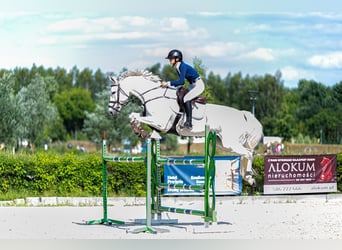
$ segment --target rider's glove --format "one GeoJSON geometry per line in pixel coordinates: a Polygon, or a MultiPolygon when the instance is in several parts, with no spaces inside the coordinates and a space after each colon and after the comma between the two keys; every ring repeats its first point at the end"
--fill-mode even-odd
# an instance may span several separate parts
{"type": "Polygon", "coordinates": [[[161,82],[161,87],[163,87],[164,88],[169,86],[169,83],[167,82],[161,82]]]}

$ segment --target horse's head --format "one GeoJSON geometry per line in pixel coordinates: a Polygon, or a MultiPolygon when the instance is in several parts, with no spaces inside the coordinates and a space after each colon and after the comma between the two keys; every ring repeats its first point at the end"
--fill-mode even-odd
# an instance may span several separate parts
{"type": "Polygon", "coordinates": [[[120,80],[115,78],[111,76],[110,79],[112,83],[111,82],[110,94],[110,98],[108,106],[108,110],[110,114],[115,115],[119,113],[122,107],[126,105],[128,101],[128,95],[120,86],[120,80]]]}
{"type": "Polygon", "coordinates": [[[154,75],[150,72],[143,70],[137,71],[127,71],[123,72],[120,76],[116,78],[111,76],[110,78],[111,82],[111,89],[110,98],[108,106],[109,111],[113,116],[120,112],[121,108],[127,104],[128,102],[129,95],[134,95],[140,99],[144,104],[148,98],[154,99],[155,96],[150,97],[150,95],[155,95],[160,96],[160,93],[151,92],[151,90],[160,89],[160,78],[154,75]]]}

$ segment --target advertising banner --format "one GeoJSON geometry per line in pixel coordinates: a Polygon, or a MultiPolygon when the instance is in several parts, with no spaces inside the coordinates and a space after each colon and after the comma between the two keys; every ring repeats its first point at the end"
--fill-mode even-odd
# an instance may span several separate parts
{"type": "Polygon", "coordinates": [[[275,194],[298,193],[320,193],[335,192],[337,191],[336,172],[336,155],[305,155],[301,156],[295,155],[290,156],[264,156],[264,194],[275,194]]]}
{"type": "MultiPolygon", "coordinates": [[[[242,179],[240,175],[240,156],[215,156],[215,165],[216,169],[215,174],[215,195],[234,195],[241,194],[242,190],[242,179]]],[[[204,164],[197,165],[195,164],[164,164],[164,182],[171,185],[175,184],[190,185],[204,185],[205,181],[204,172],[204,164]]],[[[195,190],[190,190],[169,188],[164,190],[164,195],[204,195],[203,191],[195,190]]],[[[185,159],[204,159],[204,157],[182,157],[185,159]]]]}

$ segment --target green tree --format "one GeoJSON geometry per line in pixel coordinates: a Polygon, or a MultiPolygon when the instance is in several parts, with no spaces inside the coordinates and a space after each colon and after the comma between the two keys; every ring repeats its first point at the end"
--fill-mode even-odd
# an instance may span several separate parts
{"type": "Polygon", "coordinates": [[[159,76],[161,75],[160,68],[161,68],[161,64],[159,63],[156,64],[150,67],[146,68],[146,70],[151,72],[155,75],[159,75],[159,76]]]}
{"type": "Polygon", "coordinates": [[[71,89],[73,85],[73,75],[74,77],[73,71],[69,72],[69,73],[63,68],[57,67],[54,71],[54,78],[58,84],[59,88],[59,90],[64,90],[71,89]]]}
{"type": "Polygon", "coordinates": [[[109,92],[109,87],[97,95],[96,109],[92,112],[86,112],[83,131],[88,137],[90,139],[94,141],[101,141],[102,132],[105,132],[108,145],[121,146],[123,139],[129,139],[134,146],[140,138],[134,134],[129,121],[129,114],[134,111],[135,112],[140,112],[142,111],[136,99],[132,99],[126,106],[122,108],[120,113],[114,116],[110,115],[108,111],[109,92]]]}
{"type": "Polygon", "coordinates": [[[15,84],[14,89],[16,95],[20,90],[23,87],[27,86],[30,80],[29,75],[29,70],[26,68],[15,68],[13,74],[14,72],[15,80],[15,84]]]}
{"type": "Polygon", "coordinates": [[[284,88],[283,83],[281,80],[281,75],[279,71],[274,75],[267,74],[263,77],[256,77],[256,85],[255,87],[257,90],[256,113],[257,117],[275,117],[280,108],[282,104],[282,100],[284,93],[284,88]]]}
{"type": "Polygon", "coordinates": [[[86,116],[86,112],[92,112],[95,108],[95,104],[92,99],[89,91],[81,88],[74,87],[69,90],[65,90],[55,95],[54,100],[56,106],[65,126],[65,127],[69,134],[73,134],[76,136],[77,131],[82,130],[84,120],[86,116]]]}
{"type": "Polygon", "coordinates": [[[339,104],[342,104],[342,81],[340,81],[340,82],[332,87],[332,92],[334,97],[339,104]]]}
{"type": "Polygon", "coordinates": [[[224,84],[227,90],[227,97],[223,105],[229,106],[240,109],[241,107],[241,100],[243,88],[243,80],[241,72],[235,74],[234,75],[228,74],[224,80],[224,84]]]}
{"type": "Polygon", "coordinates": [[[82,88],[90,91],[93,87],[94,83],[94,81],[92,72],[93,71],[88,68],[86,68],[84,69],[78,73],[77,78],[76,87],[82,88]]]}
{"type": "Polygon", "coordinates": [[[325,136],[330,140],[336,136],[336,128],[340,126],[338,123],[339,118],[336,111],[339,110],[340,103],[337,101],[338,97],[336,93],[334,94],[331,89],[325,86],[321,83],[318,83],[312,80],[309,81],[305,80],[301,80],[298,87],[299,99],[300,101],[298,107],[297,112],[294,114],[296,118],[302,125],[299,129],[299,133],[315,138],[319,136],[319,132],[321,128],[325,130],[325,136]]]}
{"type": "Polygon", "coordinates": [[[276,118],[274,122],[273,130],[273,134],[282,137],[286,141],[291,141],[289,140],[298,134],[297,122],[294,115],[295,114],[299,104],[299,97],[298,92],[294,89],[292,90],[288,89],[284,89],[283,96],[283,101],[279,110],[276,115],[276,118]]]}
{"type": "Polygon", "coordinates": [[[173,80],[177,80],[179,77],[176,70],[170,65],[165,65],[162,70],[160,75],[162,80],[165,81],[173,80]]]}
{"type": "Polygon", "coordinates": [[[208,103],[212,103],[214,102],[209,85],[208,86],[208,81],[206,77],[206,67],[203,65],[202,60],[196,57],[196,58],[193,59],[193,62],[194,68],[198,73],[203,81],[205,85],[205,89],[203,93],[201,94],[204,96],[206,96],[206,99],[208,103]]]}
{"type": "Polygon", "coordinates": [[[16,121],[16,114],[17,112],[15,103],[14,86],[15,82],[14,75],[10,73],[6,73],[0,77],[0,108],[1,106],[0,113],[0,143],[10,144],[14,145],[15,141],[15,129],[17,124],[16,121]]]}
{"type": "Polygon", "coordinates": [[[57,114],[55,107],[50,101],[48,88],[46,83],[43,77],[37,74],[32,80],[26,87],[21,88],[17,95],[16,99],[18,111],[17,116],[17,133],[20,138],[27,139],[32,143],[38,145],[42,143],[44,139],[44,131],[46,127],[49,123],[49,120],[53,120],[57,114]]]}
{"type": "Polygon", "coordinates": [[[95,84],[93,89],[91,89],[92,93],[95,98],[97,93],[101,93],[102,91],[106,90],[109,85],[109,81],[107,76],[105,75],[107,74],[102,73],[100,69],[96,70],[94,77],[95,84]]]}
{"type": "Polygon", "coordinates": [[[212,72],[210,72],[206,81],[207,91],[210,92],[211,102],[215,103],[216,104],[225,105],[227,104],[228,94],[227,86],[224,83],[219,75],[216,75],[212,72]]]}

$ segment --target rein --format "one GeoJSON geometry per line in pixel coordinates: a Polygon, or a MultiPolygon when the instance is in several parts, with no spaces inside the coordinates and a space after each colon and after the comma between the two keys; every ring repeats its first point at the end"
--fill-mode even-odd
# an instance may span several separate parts
{"type": "Polygon", "coordinates": [[[140,96],[143,101],[143,103],[144,107],[146,103],[159,99],[163,98],[172,99],[171,97],[166,96],[166,95],[168,88],[166,88],[163,95],[159,96],[157,96],[148,100],[145,100],[144,95],[155,90],[162,88],[161,86],[157,86],[159,87],[155,87],[148,90],[142,93],[135,92],[140,96]]]}
{"type": "MultiPolygon", "coordinates": [[[[111,88],[112,87],[117,87],[117,91],[115,94],[115,91],[111,92],[111,96],[112,95],[116,94],[116,101],[109,101],[110,104],[114,104],[114,105],[110,107],[117,112],[120,112],[120,108],[123,106],[127,105],[129,96],[121,87],[120,85],[120,81],[114,81],[112,80],[111,88]],[[128,99],[125,101],[120,101],[120,94],[123,94],[128,99]],[[120,105],[120,107],[115,107],[116,105],[120,105]]],[[[170,87],[167,87],[162,95],[159,95],[150,99],[145,99],[146,94],[159,89],[163,87],[159,86],[156,86],[141,93],[133,89],[134,93],[139,97],[145,110],[146,110],[146,104],[155,100],[161,99],[162,98],[173,99],[177,100],[177,98],[171,97],[169,97],[166,95],[169,88],[170,87]]]]}

